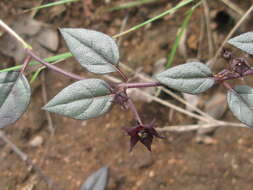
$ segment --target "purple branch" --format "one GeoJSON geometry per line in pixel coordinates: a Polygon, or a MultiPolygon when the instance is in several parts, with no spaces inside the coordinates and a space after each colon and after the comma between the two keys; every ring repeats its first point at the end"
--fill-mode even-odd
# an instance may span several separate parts
{"type": "Polygon", "coordinates": [[[121,76],[124,81],[127,82],[128,81],[128,77],[124,74],[124,71],[123,73],[119,67],[115,67],[117,71],[121,76]]]}
{"type": "Polygon", "coordinates": [[[31,60],[32,59],[30,55],[27,55],[24,61],[23,66],[20,72],[23,74],[28,65],[31,60]]]}
{"type": "Polygon", "coordinates": [[[31,57],[45,66],[57,72],[62,74],[63,75],[68,77],[72,79],[79,80],[81,80],[86,79],[80,76],[66,71],[49,63],[45,61],[39,57],[29,49],[26,49],[27,54],[31,56],[31,57]]]}
{"type": "Polygon", "coordinates": [[[244,77],[248,76],[253,74],[253,69],[249,69],[243,73],[241,74],[235,72],[231,72],[231,71],[225,69],[225,70],[222,71],[214,75],[214,79],[217,81],[221,81],[222,83],[222,81],[231,80],[244,77]]]}
{"type": "Polygon", "coordinates": [[[158,82],[149,82],[145,83],[123,83],[119,85],[120,87],[127,88],[138,88],[153,87],[162,86],[162,84],[158,82]]]}
{"type": "Polygon", "coordinates": [[[128,105],[132,112],[133,112],[138,123],[141,125],[143,124],[140,117],[138,112],[134,104],[130,98],[128,100],[128,105]]]}

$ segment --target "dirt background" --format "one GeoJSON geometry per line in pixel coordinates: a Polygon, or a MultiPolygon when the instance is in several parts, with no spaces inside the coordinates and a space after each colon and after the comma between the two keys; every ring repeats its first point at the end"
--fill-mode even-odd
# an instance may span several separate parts
{"type": "MultiPolygon", "coordinates": [[[[9,138],[32,159],[35,164],[42,168],[45,174],[58,184],[61,189],[68,190],[80,189],[80,186],[91,173],[106,165],[110,170],[110,177],[108,190],[251,190],[253,186],[253,129],[248,129],[228,127],[220,127],[210,137],[209,141],[196,142],[197,137],[196,132],[163,133],[168,137],[164,140],[156,139],[152,146],[153,152],[148,152],[142,144],[137,144],[133,151],[129,153],[129,138],[121,131],[121,126],[128,126],[134,122],[131,112],[121,110],[120,106],[113,106],[110,112],[100,118],[87,121],[78,121],[56,115],[52,115],[55,132],[53,136],[48,129],[48,122],[44,111],[40,109],[44,104],[42,96],[42,81],[39,77],[36,82],[32,84],[33,90],[32,101],[26,114],[14,125],[4,129],[9,138]],[[43,140],[34,146],[30,145],[37,139],[43,140]]],[[[106,12],[107,9],[128,1],[124,0],[106,1],[93,1],[92,5],[86,0],[75,3],[41,10],[36,13],[34,19],[50,25],[55,31],[61,27],[77,27],[93,29],[112,35],[119,33],[127,14],[129,18],[124,28],[128,28],[146,20],[177,4],[179,0],[159,0],[155,3],[118,11],[106,12]]],[[[151,74],[155,67],[155,63],[162,58],[166,58],[173,44],[178,28],[184,19],[184,15],[191,6],[187,6],[172,15],[167,16],[143,28],[122,37],[120,46],[121,60],[131,68],[151,74]]],[[[10,148],[0,141],[0,190],[26,190],[30,189],[43,190],[49,189],[44,181],[12,152],[10,148]]],[[[187,49],[187,58],[178,52],[172,65],[184,63],[187,59],[199,57],[203,61],[209,60],[207,37],[205,34],[202,42],[198,42],[201,31],[201,22],[203,22],[203,6],[199,6],[195,11],[190,22],[183,47],[187,49]]],[[[210,26],[214,40],[213,39],[215,51],[241,16],[219,0],[208,1],[211,21],[210,26]]],[[[155,118],[159,127],[174,125],[196,124],[196,120],[154,102],[137,101],[137,107],[143,119],[148,122],[155,118]]],[[[38,5],[38,1],[32,0],[0,0],[0,18],[10,25],[16,20],[31,14],[31,12],[24,14],[24,10],[38,5]]],[[[47,95],[51,98],[67,85],[74,82],[50,71],[45,71],[47,95]]],[[[58,64],[63,68],[87,77],[87,74],[74,59],[69,59],[64,63],[58,64]]],[[[204,107],[208,100],[220,93],[226,94],[222,87],[218,86],[200,96],[200,107],[204,107]]],[[[252,3],[248,0],[230,0],[246,12],[252,3]]],[[[237,34],[252,30],[252,16],[238,29],[237,34]]],[[[0,60],[4,67],[15,65],[14,59],[1,53],[0,60]]],[[[62,53],[68,51],[61,37],[59,47],[53,54],[62,53]]],[[[237,121],[227,109],[220,120],[237,121]]],[[[213,70],[225,67],[224,62],[219,58],[213,70]]],[[[184,106],[172,98],[161,97],[184,108],[184,106]]],[[[43,3],[51,2],[44,0],[43,3]]]]}

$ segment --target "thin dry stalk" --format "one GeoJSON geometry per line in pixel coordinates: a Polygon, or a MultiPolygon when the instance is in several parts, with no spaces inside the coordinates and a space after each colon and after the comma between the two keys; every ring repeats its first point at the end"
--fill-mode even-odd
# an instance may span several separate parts
{"type": "Polygon", "coordinates": [[[210,20],[210,13],[208,5],[206,0],[203,0],[204,12],[205,21],[206,25],[207,33],[208,41],[208,45],[209,57],[212,57],[214,54],[214,48],[211,28],[210,25],[211,27],[210,20]]]}
{"type": "Polygon", "coordinates": [[[245,11],[239,7],[234,3],[229,0],[220,0],[230,8],[240,15],[241,16],[243,16],[245,13],[245,11]]]}
{"type": "MultiPolygon", "coordinates": [[[[48,98],[46,86],[46,80],[45,73],[46,72],[42,71],[41,76],[42,90],[42,94],[43,102],[46,104],[48,102],[48,98]]],[[[55,133],[55,129],[54,127],[52,118],[50,113],[46,111],[47,112],[45,112],[48,125],[48,128],[51,134],[53,135],[55,133]]]]}
{"type": "Polygon", "coordinates": [[[229,33],[225,39],[222,44],[217,51],[215,55],[214,61],[215,59],[216,61],[221,52],[228,40],[232,37],[235,32],[245,20],[250,14],[253,10],[253,4],[241,18],[229,33]]]}
{"type": "MultiPolygon", "coordinates": [[[[129,18],[129,13],[127,13],[123,20],[123,21],[121,25],[120,32],[119,33],[123,32],[125,30],[127,23],[127,22],[129,18]]],[[[123,36],[119,37],[117,41],[117,45],[120,47],[122,39],[122,37],[123,36]]]]}
{"type": "Polygon", "coordinates": [[[45,181],[46,184],[48,185],[49,189],[56,190],[60,190],[52,180],[52,179],[45,175],[41,168],[37,166],[37,165],[33,163],[31,159],[29,158],[27,154],[26,154],[20,149],[12,142],[7,137],[3,131],[0,131],[0,137],[12,150],[20,159],[33,169],[40,178],[45,181]]]}
{"type": "Polygon", "coordinates": [[[222,120],[221,122],[208,124],[204,124],[188,125],[181,125],[171,126],[160,128],[155,128],[159,131],[162,132],[181,132],[196,131],[200,129],[204,129],[220,127],[227,127],[225,126],[234,127],[240,127],[247,128],[247,126],[243,124],[239,123],[223,122],[222,120]]]}
{"type": "Polygon", "coordinates": [[[201,15],[201,20],[200,29],[200,33],[198,41],[198,47],[197,58],[200,59],[202,58],[202,46],[205,34],[205,26],[204,22],[205,22],[204,16],[201,15]]]}

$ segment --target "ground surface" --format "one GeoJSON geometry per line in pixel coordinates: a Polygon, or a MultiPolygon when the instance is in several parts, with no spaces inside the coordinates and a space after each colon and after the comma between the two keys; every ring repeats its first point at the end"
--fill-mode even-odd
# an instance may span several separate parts
{"type": "MultiPolygon", "coordinates": [[[[166,133],[167,140],[155,140],[152,152],[148,152],[142,145],[138,144],[132,152],[128,153],[129,145],[128,137],[121,131],[121,126],[127,126],[134,121],[131,113],[122,111],[119,106],[114,106],[111,112],[99,118],[81,122],[59,116],[53,114],[53,124],[56,130],[55,135],[51,136],[49,131],[45,113],[39,109],[43,104],[40,78],[33,86],[33,98],[28,111],[15,125],[5,129],[6,133],[15,144],[31,157],[38,166],[64,190],[70,190],[79,189],[84,180],[93,172],[106,165],[110,167],[110,180],[108,190],[251,190],[253,185],[253,130],[227,127],[217,129],[212,137],[214,143],[196,144],[196,132],[166,133]],[[35,148],[30,145],[32,140],[38,136],[43,138],[43,143],[35,148]]],[[[142,22],[175,5],[178,1],[169,1],[161,0],[156,3],[126,10],[111,12],[102,12],[107,8],[127,1],[119,0],[106,3],[102,1],[98,1],[84,10],[83,4],[79,2],[59,8],[50,8],[39,11],[34,18],[45,23],[50,24],[55,30],[59,27],[79,27],[95,29],[113,35],[119,32],[125,16],[129,14],[126,28],[142,22]]],[[[190,7],[184,7],[175,14],[168,16],[144,28],[123,37],[120,46],[122,61],[135,70],[140,68],[145,72],[151,75],[155,64],[159,59],[166,57],[171,47],[178,28],[183,20],[184,14],[190,7]]],[[[48,189],[47,185],[33,172],[29,171],[27,166],[6,146],[0,140],[0,190],[27,190],[29,185],[38,190],[48,189]]],[[[137,106],[145,121],[150,121],[155,117],[160,127],[172,125],[195,124],[196,120],[177,112],[173,112],[168,108],[154,102],[138,102],[137,106]]],[[[222,14],[227,13],[236,22],[239,15],[218,0],[210,3],[211,28],[214,36],[214,48],[218,47],[234,23],[222,14]]],[[[199,40],[203,7],[199,7],[194,13],[186,37],[187,59],[178,53],[173,66],[184,62],[189,58],[196,58],[199,47],[198,40],[199,40]]],[[[10,24],[17,19],[24,16],[22,10],[35,6],[39,1],[2,0],[0,4],[0,18],[10,24]]],[[[49,98],[53,96],[72,81],[48,70],[46,74],[46,86],[49,98]]],[[[87,76],[85,72],[74,59],[70,59],[61,65],[61,67],[82,75],[87,76]]],[[[218,86],[201,96],[202,107],[208,99],[215,96],[218,92],[225,93],[222,88],[218,86]]],[[[204,62],[209,59],[207,38],[201,42],[200,57],[204,62]]],[[[232,1],[245,12],[251,3],[247,0],[241,1],[232,1]]],[[[236,33],[252,30],[250,22],[246,21],[236,33]]],[[[14,59],[1,55],[0,60],[10,66],[14,64],[14,59]]],[[[227,110],[221,120],[237,121],[232,116],[231,112],[227,110]]],[[[61,39],[58,53],[67,52],[66,46],[61,39]]],[[[220,60],[216,69],[224,67],[224,63],[220,60]]],[[[178,103],[170,97],[165,97],[166,101],[178,103]]],[[[31,27],[26,30],[33,30],[31,27]]]]}

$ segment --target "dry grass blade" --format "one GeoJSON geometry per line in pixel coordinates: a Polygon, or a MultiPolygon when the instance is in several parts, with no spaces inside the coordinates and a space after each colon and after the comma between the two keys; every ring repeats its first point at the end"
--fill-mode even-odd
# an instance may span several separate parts
{"type": "Polygon", "coordinates": [[[205,0],[203,0],[204,12],[204,14],[206,26],[207,31],[208,43],[209,57],[212,57],[214,54],[214,45],[213,40],[211,27],[209,26],[211,26],[210,21],[210,13],[207,1],[205,0]]]}
{"type": "Polygon", "coordinates": [[[229,0],[220,0],[230,8],[240,15],[241,16],[243,16],[245,12],[244,11],[244,10],[239,7],[235,4],[229,0]]]}
{"type": "Polygon", "coordinates": [[[243,23],[253,10],[253,4],[241,18],[229,33],[225,39],[222,44],[217,51],[215,55],[214,60],[218,60],[217,59],[221,52],[227,42],[233,35],[240,25],[243,23]]]}
{"type": "Polygon", "coordinates": [[[209,128],[223,127],[227,126],[231,127],[242,127],[247,128],[247,126],[241,123],[237,123],[225,122],[221,121],[217,123],[204,124],[188,125],[183,125],[171,126],[160,128],[155,128],[159,131],[170,132],[180,132],[195,131],[200,129],[209,128]]]}

